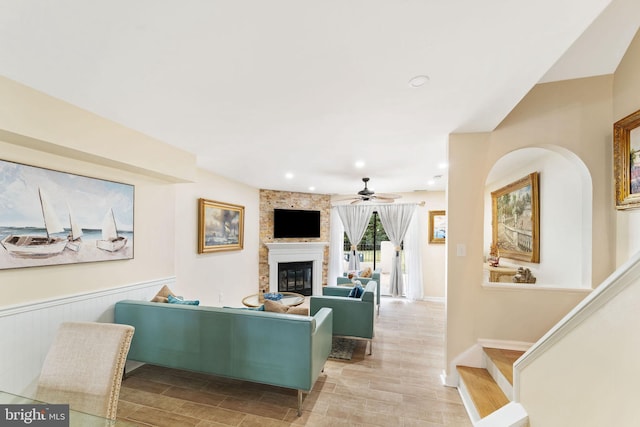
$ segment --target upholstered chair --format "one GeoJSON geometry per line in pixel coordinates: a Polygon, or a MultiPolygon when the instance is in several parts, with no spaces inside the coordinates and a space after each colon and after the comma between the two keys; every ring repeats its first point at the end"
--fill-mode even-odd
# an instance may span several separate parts
{"type": "Polygon", "coordinates": [[[362,286],[366,286],[369,281],[375,281],[378,285],[376,291],[376,299],[377,311],[379,315],[380,309],[381,296],[380,281],[381,269],[375,269],[370,277],[362,277],[356,276],[350,279],[347,272],[344,273],[343,276],[337,276],[337,285],[342,286],[353,287],[353,281],[360,281],[362,286]]]}
{"type": "Polygon", "coordinates": [[[67,322],[61,324],[45,359],[38,382],[36,399],[47,403],[70,404],[70,409],[95,415],[112,420],[116,420],[117,406],[124,368],[134,330],[133,326],[107,323],[85,322],[67,322]]]}

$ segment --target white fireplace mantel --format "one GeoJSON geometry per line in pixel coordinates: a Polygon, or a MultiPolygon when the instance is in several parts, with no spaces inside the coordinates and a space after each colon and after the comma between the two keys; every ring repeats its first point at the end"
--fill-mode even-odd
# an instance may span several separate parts
{"type": "Polygon", "coordinates": [[[324,253],[324,248],[328,246],[328,242],[287,242],[285,243],[265,243],[268,249],[269,279],[269,292],[278,292],[278,285],[277,281],[278,275],[278,263],[313,261],[313,282],[312,295],[322,295],[322,280],[324,253]]]}

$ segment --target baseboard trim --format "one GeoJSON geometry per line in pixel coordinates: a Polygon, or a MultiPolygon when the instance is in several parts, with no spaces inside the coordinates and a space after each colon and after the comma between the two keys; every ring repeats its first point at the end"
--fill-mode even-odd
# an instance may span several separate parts
{"type": "Polygon", "coordinates": [[[425,297],[421,300],[428,302],[441,303],[445,303],[446,301],[445,297],[425,297]]]}

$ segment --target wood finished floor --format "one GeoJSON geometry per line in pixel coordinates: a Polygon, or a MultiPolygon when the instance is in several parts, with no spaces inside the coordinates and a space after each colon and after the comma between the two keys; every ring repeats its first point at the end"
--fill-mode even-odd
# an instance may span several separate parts
{"type": "Polygon", "coordinates": [[[118,419],[139,426],[303,426],[427,426],[472,426],[456,389],[441,386],[440,375],[443,369],[444,304],[429,302],[412,302],[401,299],[383,298],[380,314],[376,319],[376,333],[372,356],[366,355],[364,340],[358,343],[352,360],[348,361],[329,359],[312,391],[304,396],[302,417],[296,416],[296,392],[292,390],[177,370],[145,365],[131,372],[123,382],[118,407],[118,419]]]}

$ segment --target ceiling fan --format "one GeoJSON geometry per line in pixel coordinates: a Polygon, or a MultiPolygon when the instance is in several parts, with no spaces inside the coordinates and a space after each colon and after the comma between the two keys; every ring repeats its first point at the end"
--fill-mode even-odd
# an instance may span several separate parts
{"type": "Polygon", "coordinates": [[[395,199],[402,197],[398,194],[380,193],[376,194],[373,190],[368,189],[368,183],[371,178],[365,177],[361,179],[364,183],[364,188],[356,193],[358,194],[351,198],[343,199],[341,200],[352,200],[351,204],[355,204],[363,202],[376,201],[382,203],[393,203],[395,199]]]}

